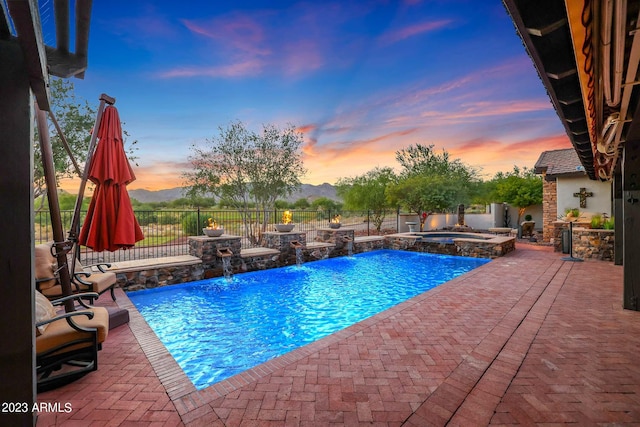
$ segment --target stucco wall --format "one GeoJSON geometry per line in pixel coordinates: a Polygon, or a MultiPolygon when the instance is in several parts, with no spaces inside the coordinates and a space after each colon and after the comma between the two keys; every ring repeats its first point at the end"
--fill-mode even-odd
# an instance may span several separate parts
{"type": "Polygon", "coordinates": [[[567,208],[579,208],[581,212],[588,213],[605,213],[610,217],[612,213],[611,190],[611,183],[590,180],[585,177],[557,177],[557,191],[558,215],[563,216],[567,208]],[[573,193],[578,193],[581,188],[585,188],[587,192],[592,192],[594,196],[586,198],[586,208],[580,208],[580,201],[579,197],[574,197],[573,193]]]}

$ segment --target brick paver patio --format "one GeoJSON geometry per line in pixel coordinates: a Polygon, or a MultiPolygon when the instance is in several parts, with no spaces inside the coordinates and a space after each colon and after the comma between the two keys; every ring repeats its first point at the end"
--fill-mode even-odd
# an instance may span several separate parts
{"type": "Polygon", "coordinates": [[[517,251],[340,332],[201,391],[196,390],[121,291],[117,302],[131,311],[131,324],[112,330],[100,354],[100,369],[65,387],[38,395],[38,402],[71,402],[72,412],[41,414],[37,426],[198,426],[358,426],[518,425],[547,424],[608,425],[640,424],[640,313],[622,310],[622,268],[606,262],[566,262],[546,247],[519,245],[517,251]]]}

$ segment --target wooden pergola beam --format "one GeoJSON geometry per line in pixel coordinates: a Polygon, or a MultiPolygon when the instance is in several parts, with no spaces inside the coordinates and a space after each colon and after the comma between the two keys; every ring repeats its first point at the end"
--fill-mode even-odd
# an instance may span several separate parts
{"type": "Polygon", "coordinates": [[[54,0],[54,9],[56,33],[56,48],[61,52],[69,52],[69,1],[67,0],[54,0]]]}
{"type": "MultiPolygon", "coordinates": [[[[83,1],[76,1],[75,7],[76,15],[76,40],[75,53],[78,58],[84,59],[86,69],[87,62],[89,38],[90,22],[92,6],[92,0],[85,0],[83,1]]],[[[79,78],[84,78],[84,70],[83,70],[75,76],[79,78]]]]}

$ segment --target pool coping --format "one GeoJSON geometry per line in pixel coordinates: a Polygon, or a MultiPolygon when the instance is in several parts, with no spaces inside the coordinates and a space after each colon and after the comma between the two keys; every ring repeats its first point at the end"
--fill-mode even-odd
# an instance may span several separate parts
{"type": "MultiPolygon", "coordinates": [[[[486,243],[498,244],[506,242],[511,240],[515,240],[515,237],[511,236],[498,235],[485,233],[472,233],[475,235],[484,237],[481,239],[475,238],[455,237],[451,240],[455,241],[486,243]]],[[[406,232],[402,233],[396,233],[388,235],[388,237],[399,238],[409,238],[418,239],[425,236],[415,235],[419,232],[406,232]]],[[[441,231],[425,231],[424,234],[428,234],[432,236],[458,234],[466,234],[463,232],[441,231]]]]}
{"type": "Polygon", "coordinates": [[[330,346],[359,333],[379,322],[394,316],[411,306],[418,304],[452,286],[459,280],[467,279],[482,272],[492,262],[488,262],[466,273],[452,279],[383,311],[334,333],[223,380],[202,389],[198,390],[131,301],[125,291],[123,297],[117,300],[118,306],[129,311],[130,317],[129,327],[170,398],[181,415],[235,391],[274,372],[330,346]]]}

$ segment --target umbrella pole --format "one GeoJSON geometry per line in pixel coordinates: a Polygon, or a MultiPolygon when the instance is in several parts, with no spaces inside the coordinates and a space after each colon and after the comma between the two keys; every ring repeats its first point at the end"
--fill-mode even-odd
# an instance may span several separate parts
{"type": "Polygon", "coordinates": [[[56,129],[58,135],[69,157],[73,164],[77,174],[80,178],[81,174],[80,169],[78,164],[71,150],[67,140],[58,122],[53,113],[53,111],[48,111],[49,118],[54,125],[56,129]]]}
{"type": "MultiPolygon", "coordinates": [[[[64,240],[64,235],[58,197],[52,148],[47,125],[46,113],[39,109],[37,102],[35,105],[37,122],[44,174],[47,187],[47,195],[53,233],[55,253],[52,251],[57,260],[59,279],[63,296],[72,295],[70,274],[67,263],[67,253],[70,248],[64,240]]],[[[72,300],[65,301],[65,311],[70,312],[74,311],[74,305],[72,300]]]]}
{"type": "MultiPolygon", "coordinates": [[[[69,232],[69,240],[75,243],[78,239],[80,219],[80,213],[89,172],[96,145],[97,135],[104,111],[105,107],[105,103],[111,105],[115,104],[115,99],[103,93],[99,98],[100,102],[90,142],[87,159],[81,179],[80,186],[74,209],[71,226],[69,232]]],[[[75,256],[74,258],[74,265],[75,263],[75,256]]]]}

